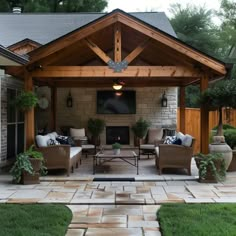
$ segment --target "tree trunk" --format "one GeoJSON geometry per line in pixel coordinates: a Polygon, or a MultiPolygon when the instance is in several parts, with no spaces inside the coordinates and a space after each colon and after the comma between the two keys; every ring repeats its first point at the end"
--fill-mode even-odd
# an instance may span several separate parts
{"type": "Polygon", "coordinates": [[[219,120],[217,130],[217,136],[223,136],[223,129],[222,114],[222,108],[219,108],[219,120]]]}

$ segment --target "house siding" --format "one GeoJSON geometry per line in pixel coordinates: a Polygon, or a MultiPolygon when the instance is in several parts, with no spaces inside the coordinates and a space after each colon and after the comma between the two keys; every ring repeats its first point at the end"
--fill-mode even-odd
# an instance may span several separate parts
{"type": "Polygon", "coordinates": [[[1,152],[0,163],[3,164],[6,162],[7,158],[7,89],[9,88],[13,89],[17,89],[21,90],[23,88],[23,84],[21,81],[17,80],[12,77],[8,75],[5,75],[3,71],[0,71],[1,87],[1,148],[0,146],[1,152]]]}

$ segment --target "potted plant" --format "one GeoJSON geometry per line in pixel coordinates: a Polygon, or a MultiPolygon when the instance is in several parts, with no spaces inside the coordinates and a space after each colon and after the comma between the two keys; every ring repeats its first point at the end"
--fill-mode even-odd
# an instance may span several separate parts
{"type": "Polygon", "coordinates": [[[15,100],[15,104],[17,108],[23,111],[25,111],[29,110],[34,107],[38,104],[38,99],[36,95],[32,92],[28,91],[22,91],[16,98],[15,100]]]}
{"type": "Polygon", "coordinates": [[[219,181],[221,181],[225,179],[226,173],[225,162],[223,157],[221,153],[216,153],[204,154],[200,153],[196,156],[195,157],[195,161],[197,166],[199,170],[199,182],[204,183],[216,183],[219,181]]]}
{"type": "Polygon", "coordinates": [[[16,160],[13,166],[10,171],[13,177],[13,182],[15,183],[30,184],[38,184],[39,182],[39,178],[40,174],[42,175],[46,174],[46,168],[43,164],[43,158],[42,153],[34,150],[33,149],[33,144],[28,150],[24,152],[17,155],[16,160]]]}
{"type": "Polygon", "coordinates": [[[148,121],[142,118],[139,118],[139,119],[131,128],[134,133],[135,136],[134,139],[135,146],[139,146],[140,143],[142,139],[144,139],[147,134],[148,130],[149,126],[150,128],[151,123],[148,121]]]}
{"type": "Polygon", "coordinates": [[[117,143],[112,144],[112,148],[113,150],[115,155],[119,155],[120,153],[121,144],[116,142],[117,143]]]}
{"type": "Polygon", "coordinates": [[[105,121],[101,119],[97,118],[93,119],[94,118],[90,118],[88,121],[88,130],[90,133],[92,137],[91,138],[91,142],[96,146],[100,146],[100,135],[103,131],[105,127],[105,121]]]}
{"type": "Polygon", "coordinates": [[[224,159],[225,159],[226,169],[227,170],[231,162],[233,154],[232,153],[232,149],[225,143],[225,139],[223,135],[223,131],[222,112],[223,107],[234,108],[236,108],[236,82],[233,80],[223,80],[213,84],[212,86],[202,93],[200,99],[200,103],[205,106],[209,111],[212,110],[218,110],[219,114],[219,118],[218,123],[216,135],[212,137],[213,141],[213,142],[210,146],[209,144],[209,149],[211,153],[223,153],[224,159]]]}
{"type": "Polygon", "coordinates": [[[216,136],[223,136],[223,131],[222,112],[222,108],[225,107],[232,108],[236,108],[236,82],[233,80],[223,80],[221,81],[216,83],[202,93],[200,97],[200,104],[205,105],[209,111],[211,111],[218,110],[219,114],[219,117],[217,129],[216,136]]]}

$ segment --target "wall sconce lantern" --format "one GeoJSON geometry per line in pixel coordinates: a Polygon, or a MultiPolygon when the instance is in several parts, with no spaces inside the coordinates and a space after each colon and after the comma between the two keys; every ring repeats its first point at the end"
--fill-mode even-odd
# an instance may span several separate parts
{"type": "Polygon", "coordinates": [[[161,106],[163,107],[167,107],[167,101],[168,101],[166,96],[165,91],[164,92],[161,99],[161,106]]]}
{"type": "Polygon", "coordinates": [[[67,97],[66,102],[67,107],[72,107],[73,105],[73,99],[71,95],[71,94],[70,90],[69,93],[67,97]]]}

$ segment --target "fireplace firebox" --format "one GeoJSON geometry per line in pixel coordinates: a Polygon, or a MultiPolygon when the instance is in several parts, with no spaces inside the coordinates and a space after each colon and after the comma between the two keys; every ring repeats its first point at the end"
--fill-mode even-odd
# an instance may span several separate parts
{"type": "Polygon", "coordinates": [[[106,129],[106,144],[109,145],[115,143],[115,142],[119,142],[120,144],[129,145],[129,127],[127,126],[107,126],[106,129]]]}

